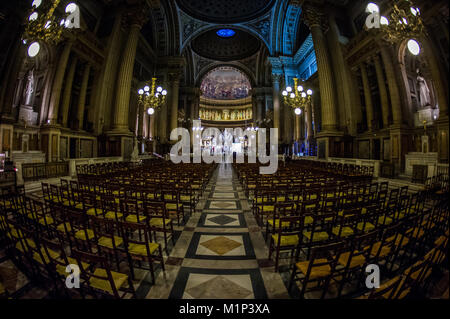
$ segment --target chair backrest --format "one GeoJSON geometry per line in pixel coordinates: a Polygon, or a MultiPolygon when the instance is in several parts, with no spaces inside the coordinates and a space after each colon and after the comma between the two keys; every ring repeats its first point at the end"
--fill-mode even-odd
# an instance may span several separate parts
{"type": "Polygon", "coordinates": [[[368,298],[369,299],[393,299],[398,288],[402,280],[402,276],[397,276],[380,286],[380,288],[374,289],[369,293],[368,298]]]}

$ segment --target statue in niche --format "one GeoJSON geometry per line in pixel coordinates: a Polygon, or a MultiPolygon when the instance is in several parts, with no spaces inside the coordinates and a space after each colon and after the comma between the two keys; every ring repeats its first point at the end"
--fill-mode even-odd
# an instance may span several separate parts
{"type": "Polygon", "coordinates": [[[420,69],[417,69],[417,81],[419,88],[419,92],[420,104],[421,108],[426,108],[426,107],[431,105],[431,101],[430,92],[429,88],[425,79],[420,73],[420,69]]]}
{"type": "Polygon", "coordinates": [[[26,87],[24,93],[25,93],[24,98],[25,104],[23,105],[30,106],[31,106],[32,101],[34,92],[34,74],[33,70],[30,70],[28,74],[26,87]]]}

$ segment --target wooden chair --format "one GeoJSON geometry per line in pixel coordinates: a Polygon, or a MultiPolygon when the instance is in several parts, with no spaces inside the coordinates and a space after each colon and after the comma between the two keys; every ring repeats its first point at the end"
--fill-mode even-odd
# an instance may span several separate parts
{"type": "Polygon", "coordinates": [[[159,244],[152,241],[151,230],[147,223],[142,224],[125,222],[120,222],[119,225],[123,236],[124,248],[128,257],[129,265],[131,273],[131,278],[134,278],[134,270],[135,266],[133,261],[139,262],[139,265],[142,269],[141,262],[147,262],[151,273],[153,283],[155,283],[154,261],[159,261],[160,264],[163,271],[165,270],[161,247],[159,244]],[[144,236],[136,236],[136,232],[144,236]]]}
{"type": "Polygon", "coordinates": [[[100,255],[84,252],[75,249],[71,251],[73,256],[77,261],[77,262],[80,267],[80,278],[83,279],[83,282],[96,298],[99,293],[101,296],[112,297],[118,299],[124,299],[129,294],[136,299],[136,295],[132,280],[128,275],[118,272],[112,271],[106,257],[100,255]],[[92,267],[83,267],[88,264],[92,267]]]}
{"type": "Polygon", "coordinates": [[[330,283],[334,275],[339,257],[344,244],[339,242],[313,248],[311,254],[311,258],[306,261],[301,261],[294,264],[288,288],[291,292],[292,284],[297,281],[301,283],[300,292],[300,298],[304,298],[306,292],[311,291],[307,286],[312,283],[316,283],[314,290],[318,290],[321,291],[320,299],[324,299],[329,291],[330,283]]]}

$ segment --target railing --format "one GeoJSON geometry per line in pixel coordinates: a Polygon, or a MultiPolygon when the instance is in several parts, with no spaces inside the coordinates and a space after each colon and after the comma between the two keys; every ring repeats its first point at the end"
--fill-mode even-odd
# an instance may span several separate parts
{"type": "Polygon", "coordinates": [[[6,187],[16,186],[16,172],[14,171],[10,171],[6,172],[0,172],[0,186],[1,188],[6,187]]]}
{"type": "Polygon", "coordinates": [[[22,175],[24,182],[37,180],[57,177],[68,176],[69,174],[69,162],[65,161],[63,162],[37,163],[26,163],[22,164],[22,175]]]}

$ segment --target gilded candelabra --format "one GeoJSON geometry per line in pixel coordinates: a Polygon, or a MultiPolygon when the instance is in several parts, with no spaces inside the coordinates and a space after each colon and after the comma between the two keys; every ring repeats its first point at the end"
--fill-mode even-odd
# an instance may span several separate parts
{"type": "Polygon", "coordinates": [[[164,104],[166,99],[167,91],[160,86],[156,87],[157,78],[152,78],[152,82],[151,87],[148,85],[138,91],[139,97],[139,102],[143,104],[146,109],[148,114],[150,115],[154,114],[157,109],[164,104]]]}
{"type": "Polygon", "coordinates": [[[425,28],[421,15],[420,9],[414,5],[412,1],[406,0],[391,0],[389,3],[392,8],[389,18],[380,15],[380,8],[374,3],[369,3],[367,7],[367,12],[378,16],[379,20],[379,29],[383,34],[385,40],[392,44],[400,42],[407,39],[419,39],[427,34],[425,28]]]}
{"type": "Polygon", "coordinates": [[[79,7],[74,3],[69,3],[65,8],[65,13],[61,14],[57,13],[60,0],[49,1],[39,0],[34,0],[26,23],[24,33],[22,39],[24,44],[28,44],[28,53],[29,57],[35,57],[40,51],[41,44],[44,43],[54,45],[58,44],[62,39],[64,30],[70,28],[79,27],[79,7]]]}
{"type": "Polygon", "coordinates": [[[282,93],[284,99],[284,103],[289,106],[293,108],[296,115],[300,115],[302,112],[312,100],[313,91],[310,89],[305,90],[303,86],[298,85],[298,78],[294,78],[294,88],[288,86],[282,93]]]}

